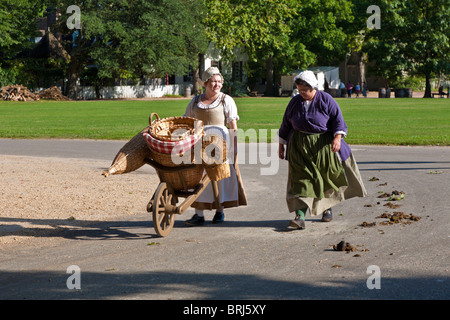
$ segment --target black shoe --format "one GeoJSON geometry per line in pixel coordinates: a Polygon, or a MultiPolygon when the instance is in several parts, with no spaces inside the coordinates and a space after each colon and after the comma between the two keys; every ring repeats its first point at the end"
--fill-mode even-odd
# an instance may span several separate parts
{"type": "Polygon", "coordinates": [[[332,212],[331,208],[326,210],[325,210],[322,215],[322,220],[320,221],[324,222],[328,222],[332,221],[333,218],[332,213],[332,212]]]}
{"type": "Polygon", "coordinates": [[[216,224],[224,222],[224,213],[219,211],[216,211],[215,215],[212,221],[213,224],[216,224]]]}
{"type": "Polygon", "coordinates": [[[291,220],[289,223],[289,227],[296,229],[303,230],[305,229],[305,222],[303,218],[299,215],[296,215],[295,219],[291,220]]]}
{"type": "Polygon", "coordinates": [[[204,217],[201,217],[196,214],[194,214],[194,216],[190,219],[185,221],[185,224],[189,226],[198,226],[203,225],[205,221],[204,217]]]}

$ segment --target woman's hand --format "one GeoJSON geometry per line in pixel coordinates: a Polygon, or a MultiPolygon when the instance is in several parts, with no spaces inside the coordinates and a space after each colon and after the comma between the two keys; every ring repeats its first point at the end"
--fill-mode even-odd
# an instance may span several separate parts
{"type": "Polygon", "coordinates": [[[284,159],[285,157],[285,151],[284,144],[280,143],[279,144],[279,151],[278,155],[280,159],[284,159]]]}
{"type": "Polygon", "coordinates": [[[340,150],[341,144],[341,140],[342,136],[341,134],[337,134],[334,138],[332,142],[331,147],[332,151],[336,153],[337,152],[340,150]]]}

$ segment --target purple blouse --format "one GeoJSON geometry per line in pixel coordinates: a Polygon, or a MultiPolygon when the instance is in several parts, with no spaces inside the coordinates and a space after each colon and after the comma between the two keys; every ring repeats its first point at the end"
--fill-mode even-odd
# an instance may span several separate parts
{"type": "MultiPolygon", "coordinates": [[[[338,104],[328,93],[318,90],[312,102],[307,111],[304,105],[304,101],[301,95],[297,95],[291,99],[286,109],[278,134],[280,141],[286,142],[289,146],[289,141],[294,131],[300,131],[313,134],[329,132],[333,134],[341,133],[345,136],[347,133],[347,127],[338,104]]],[[[351,149],[345,141],[341,139],[341,148],[338,152],[343,162],[351,155],[351,149]]]]}

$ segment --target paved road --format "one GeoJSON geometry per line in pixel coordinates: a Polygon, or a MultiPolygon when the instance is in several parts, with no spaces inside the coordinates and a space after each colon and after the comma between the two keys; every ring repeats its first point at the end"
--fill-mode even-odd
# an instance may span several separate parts
{"type": "MultiPolygon", "coordinates": [[[[322,223],[316,218],[307,217],[307,229],[302,231],[290,231],[286,227],[291,215],[287,211],[284,199],[287,170],[286,162],[264,157],[266,150],[254,145],[249,146],[239,145],[240,165],[249,201],[249,206],[226,211],[226,222],[220,226],[209,223],[202,227],[189,228],[184,226],[184,220],[192,215],[190,211],[178,217],[170,236],[163,238],[157,237],[152,225],[150,215],[146,212],[129,220],[103,223],[80,230],[57,234],[57,245],[39,248],[22,246],[13,252],[0,252],[0,299],[206,299],[445,299],[450,299],[449,241],[450,203],[448,195],[450,184],[450,147],[410,147],[352,146],[369,194],[367,198],[350,199],[334,208],[335,218],[332,223],[322,223]],[[408,224],[381,225],[380,213],[398,211],[422,217],[419,221],[408,224]],[[403,205],[397,209],[386,208],[386,198],[377,198],[382,192],[405,191],[405,198],[397,203],[403,205]],[[81,289],[68,289],[66,280],[71,276],[66,269],[73,265],[79,267],[81,289]],[[357,248],[357,252],[346,253],[334,251],[331,246],[345,240],[357,248]],[[362,222],[378,222],[375,227],[361,227],[362,222]],[[378,181],[370,181],[373,176],[378,181]]],[[[46,140],[18,140],[0,139],[0,153],[5,154],[94,159],[105,159],[107,164],[124,142],[118,141],[46,140]]],[[[209,222],[213,215],[206,213],[209,222]]]]}

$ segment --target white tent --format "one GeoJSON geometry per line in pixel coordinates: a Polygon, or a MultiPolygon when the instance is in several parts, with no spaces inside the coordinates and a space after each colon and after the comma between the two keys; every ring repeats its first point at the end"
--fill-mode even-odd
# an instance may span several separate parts
{"type": "MultiPolygon", "coordinates": [[[[312,71],[313,71],[317,78],[319,83],[319,90],[325,90],[325,81],[327,82],[330,89],[339,89],[341,81],[339,77],[339,67],[323,66],[315,67],[306,69],[312,71]]],[[[290,71],[291,85],[293,85],[293,77],[298,74],[305,70],[296,70],[291,72],[290,71]]]]}

